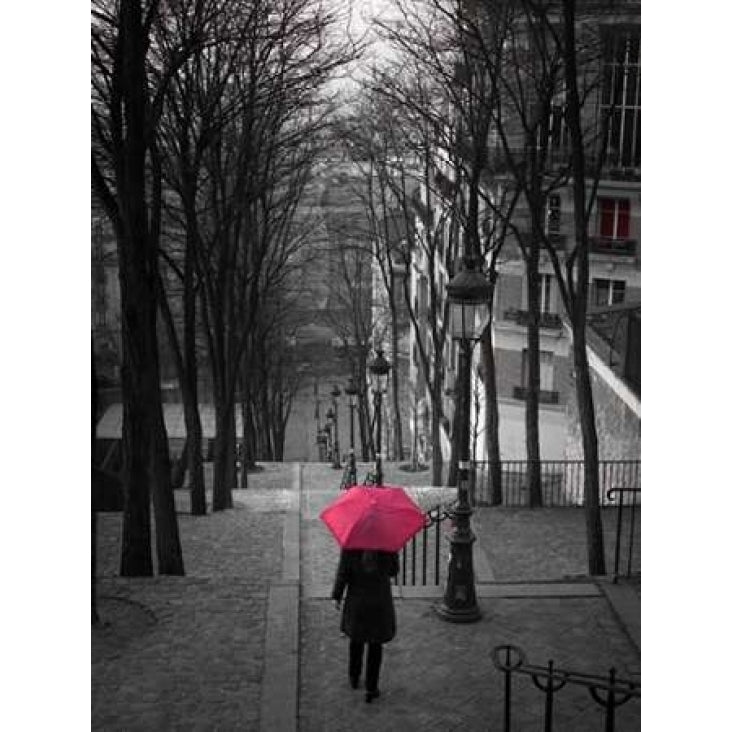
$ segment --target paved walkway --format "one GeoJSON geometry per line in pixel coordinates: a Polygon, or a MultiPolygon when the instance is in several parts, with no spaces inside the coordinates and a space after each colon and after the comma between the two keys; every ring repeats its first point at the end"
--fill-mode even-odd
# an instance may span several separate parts
{"type": "MultiPolygon", "coordinates": [[[[638,592],[626,586],[582,579],[584,529],[581,510],[559,509],[535,512],[487,509],[476,512],[474,524],[478,538],[474,551],[482,620],[470,625],[454,625],[440,620],[432,608],[442,595],[441,587],[395,588],[398,635],[385,649],[380,699],[367,706],[362,691],[351,691],[346,678],[347,641],[339,634],[339,618],[328,598],[339,551],[317,516],[321,508],[337,494],[340,474],[323,464],[271,465],[252,477],[250,491],[236,491],[234,509],[204,517],[179,516],[187,577],[124,579],[115,576],[119,544],[120,514],[100,515],[100,612],[109,625],[92,631],[92,725],[95,730],[372,730],[500,730],[503,681],[490,662],[490,651],[496,644],[513,643],[523,647],[531,663],[544,664],[551,658],[559,666],[597,674],[615,665],[620,676],[640,678],[640,613],[638,592]]],[[[566,689],[556,698],[556,730],[601,730],[602,715],[586,691],[566,689]]],[[[542,698],[531,685],[515,684],[516,729],[540,729],[542,698]]],[[[633,701],[617,711],[618,732],[640,729],[640,706],[633,701]]],[[[429,473],[404,474],[387,465],[388,483],[421,485],[429,473]]],[[[449,489],[421,488],[412,492],[424,506],[451,496],[449,489]]]]}

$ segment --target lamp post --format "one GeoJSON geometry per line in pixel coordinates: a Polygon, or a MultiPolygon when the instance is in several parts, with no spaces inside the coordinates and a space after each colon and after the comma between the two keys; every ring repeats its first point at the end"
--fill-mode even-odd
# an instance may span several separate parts
{"type": "Polygon", "coordinates": [[[327,453],[326,460],[332,460],[334,452],[333,449],[333,424],[334,414],[332,408],[329,408],[326,413],[326,424],[324,428],[327,438],[327,453]]]}
{"type": "Polygon", "coordinates": [[[349,399],[350,421],[350,445],[348,467],[349,465],[346,481],[347,486],[355,485],[357,482],[357,474],[355,454],[354,433],[354,414],[356,406],[356,397],[359,393],[359,389],[354,382],[353,377],[349,377],[348,382],[344,390],[349,399]]]}
{"type": "Polygon", "coordinates": [[[458,503],[454,512],[455,524],[452,532],[447,584],[443,599],[436,609],[439,616],[450,622],[475,622],[483,616],[477,603],[473,562],[473,544],[476,539],[469,522],[472,512],[468,498],[470,474],[470,369],[472,344],[479,338],[487,316],[491,287],[486,277],[475,268],[475,259],[465,256],[462,268],[447,285],[451,336],[460,343],[460,354],[457,389],[457,402],[459,419],[458,446],[459,453],[458,503]]]}
{"type": "Polygon", "coordinates": [[[391,365],[383,355],[383,349],[376,349],[376,356],[370,364],[369,369],[374,377],[374,396],[376,412],[376,425],[377,429],[376,438],[375,473],[375,485],[383,485],[383,476],[381,456],[382,418],[381,412],[382,402],[382,396],[384,392],[385,394],[388,375],[391,365]]]}
{"type": "Polygon", "coordinates": [[[341,391],[337,384],[335,384],[330,394],[331,394],[333,407],[333,418],[334,440],[333,460],[332,467],[334,469],[341,469],[339,440],[338,419],[338,398],[341,394],[341,391]]]}

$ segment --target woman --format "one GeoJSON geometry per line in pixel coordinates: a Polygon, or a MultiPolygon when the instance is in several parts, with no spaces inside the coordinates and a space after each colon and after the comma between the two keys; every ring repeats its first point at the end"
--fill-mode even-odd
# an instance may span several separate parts
{"type": "Polygon", "coordinates": [[[391,589],[391,577],[398,575],[399,565],[398,554],[378,551],[342,550],[332,594],[336,609],[340,610],[344,590],[346,594],[341,621],[341,630],[350,638],[349,651],[349,677],[352,688],[358,688],[362,665],[365,644],[368,644],[365,682],[366,690],[365,701],[369,703],[380,695],[378,683],[382,657],[382,645],[394,638],[396,630],[396,621],[391,589]]]}

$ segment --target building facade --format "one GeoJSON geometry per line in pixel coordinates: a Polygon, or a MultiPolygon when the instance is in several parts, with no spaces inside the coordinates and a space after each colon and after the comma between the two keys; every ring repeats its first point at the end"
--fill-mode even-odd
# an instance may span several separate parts
{"type": "MultiPolygon", "coordinates": [[[[593,132],[602,141],[587,149],[587,196],[595,198],[589,226],[590,287],[588,309],[590,316],[609,307],[641,306],[640,37],[640,2],[592,3],[579,3],[577,22],[598,41],[591,72],[598,81],[582,108],[582,129],[593,132]]],[[[525,196],[518,199],[498,261],[492,324],[502,458],[525,459],[525,403],[528,380],[528,278],[519,240],[526,242],[531,235],[531,214],[525,196]]],[[[571,338],[564,322],[565,309],[550,252],[544,245],[539,253],[540,363],[540,449],[543,460],[576,457],[570,413],[574,398],[571,338]]],[[[544,190],[543,233],[562,266],[576,245],[569,140],[564,114],[566,98],[560,86],[553,99],[546,139],[548,164],[542,173],[554,182],[544,190]]],[[[437,296],[443,299],[447,275],[447,246],[438,265],[417,255],[411,278],[415,303],[426,310],[429,288],[424,285],[430,273],[438,279],[437,296]]],[[[511,184],[513,171],[499,166],[484,175],[484,197],[496,200],[511,184]]],[[[474,456],[484,460],[483,440],[485,410],[479,400],[473,407],[474,456]]],[[[444,346],[447,375],[446,415],[452,413],[451,387],[455,377],[456,347],[448,339],[444,346]]],[[[412,350],[410,378],[422,409],[415,419],[429,410],[419,363],[412,350]]],[[[485,205],[482,212],[484,231],[494,231],[495,212],[485,205]]],[[[483,394],[474,353],[473,394],[483,394]]],[[[438,211],[419,225],[438,227],[442,212],[438,211]]],[[[449,417],[442,437],[444,446],[449,449],[449,417]]],[[[460,251],[462,232],[458,231],[452,257],[460,251]]],[[[599,447],[615,452],[601,434],[599,447]]],[[[605,430],[611,424],[598,417],[598,429],[605,430]]],[[[417,325],[429,343],[426,324],[417,325]]],[[[622,382],[628,374],[615,374],[614,379],[622,382]]],[[[450,178],[449,168],[443,168],[439,173],[450,178]]],[[[414,350],[416,337],[414,333],[410,344],[414,350]]],[[[638,400],[641,379],[637,373],[638,400]]],[[[422,424],[420,432],[428,435],[422,424]]]]}

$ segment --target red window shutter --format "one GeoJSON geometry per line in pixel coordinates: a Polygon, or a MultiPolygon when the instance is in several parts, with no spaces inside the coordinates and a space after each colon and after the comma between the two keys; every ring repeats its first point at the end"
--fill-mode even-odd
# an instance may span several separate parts
{"type": "Polygon", "coordinates": [[[618,218],[616,238],[621,239],[627,239],[629,236],[630,204],[628,199],[618,200],[618,218]]]}
{"type": "Polygon", "coordinates": [[[603,237],[613,238],[614,233],[615,202],[613,199],[603,198],[598,199],[600,218],[599,235],[603,237]]]}

